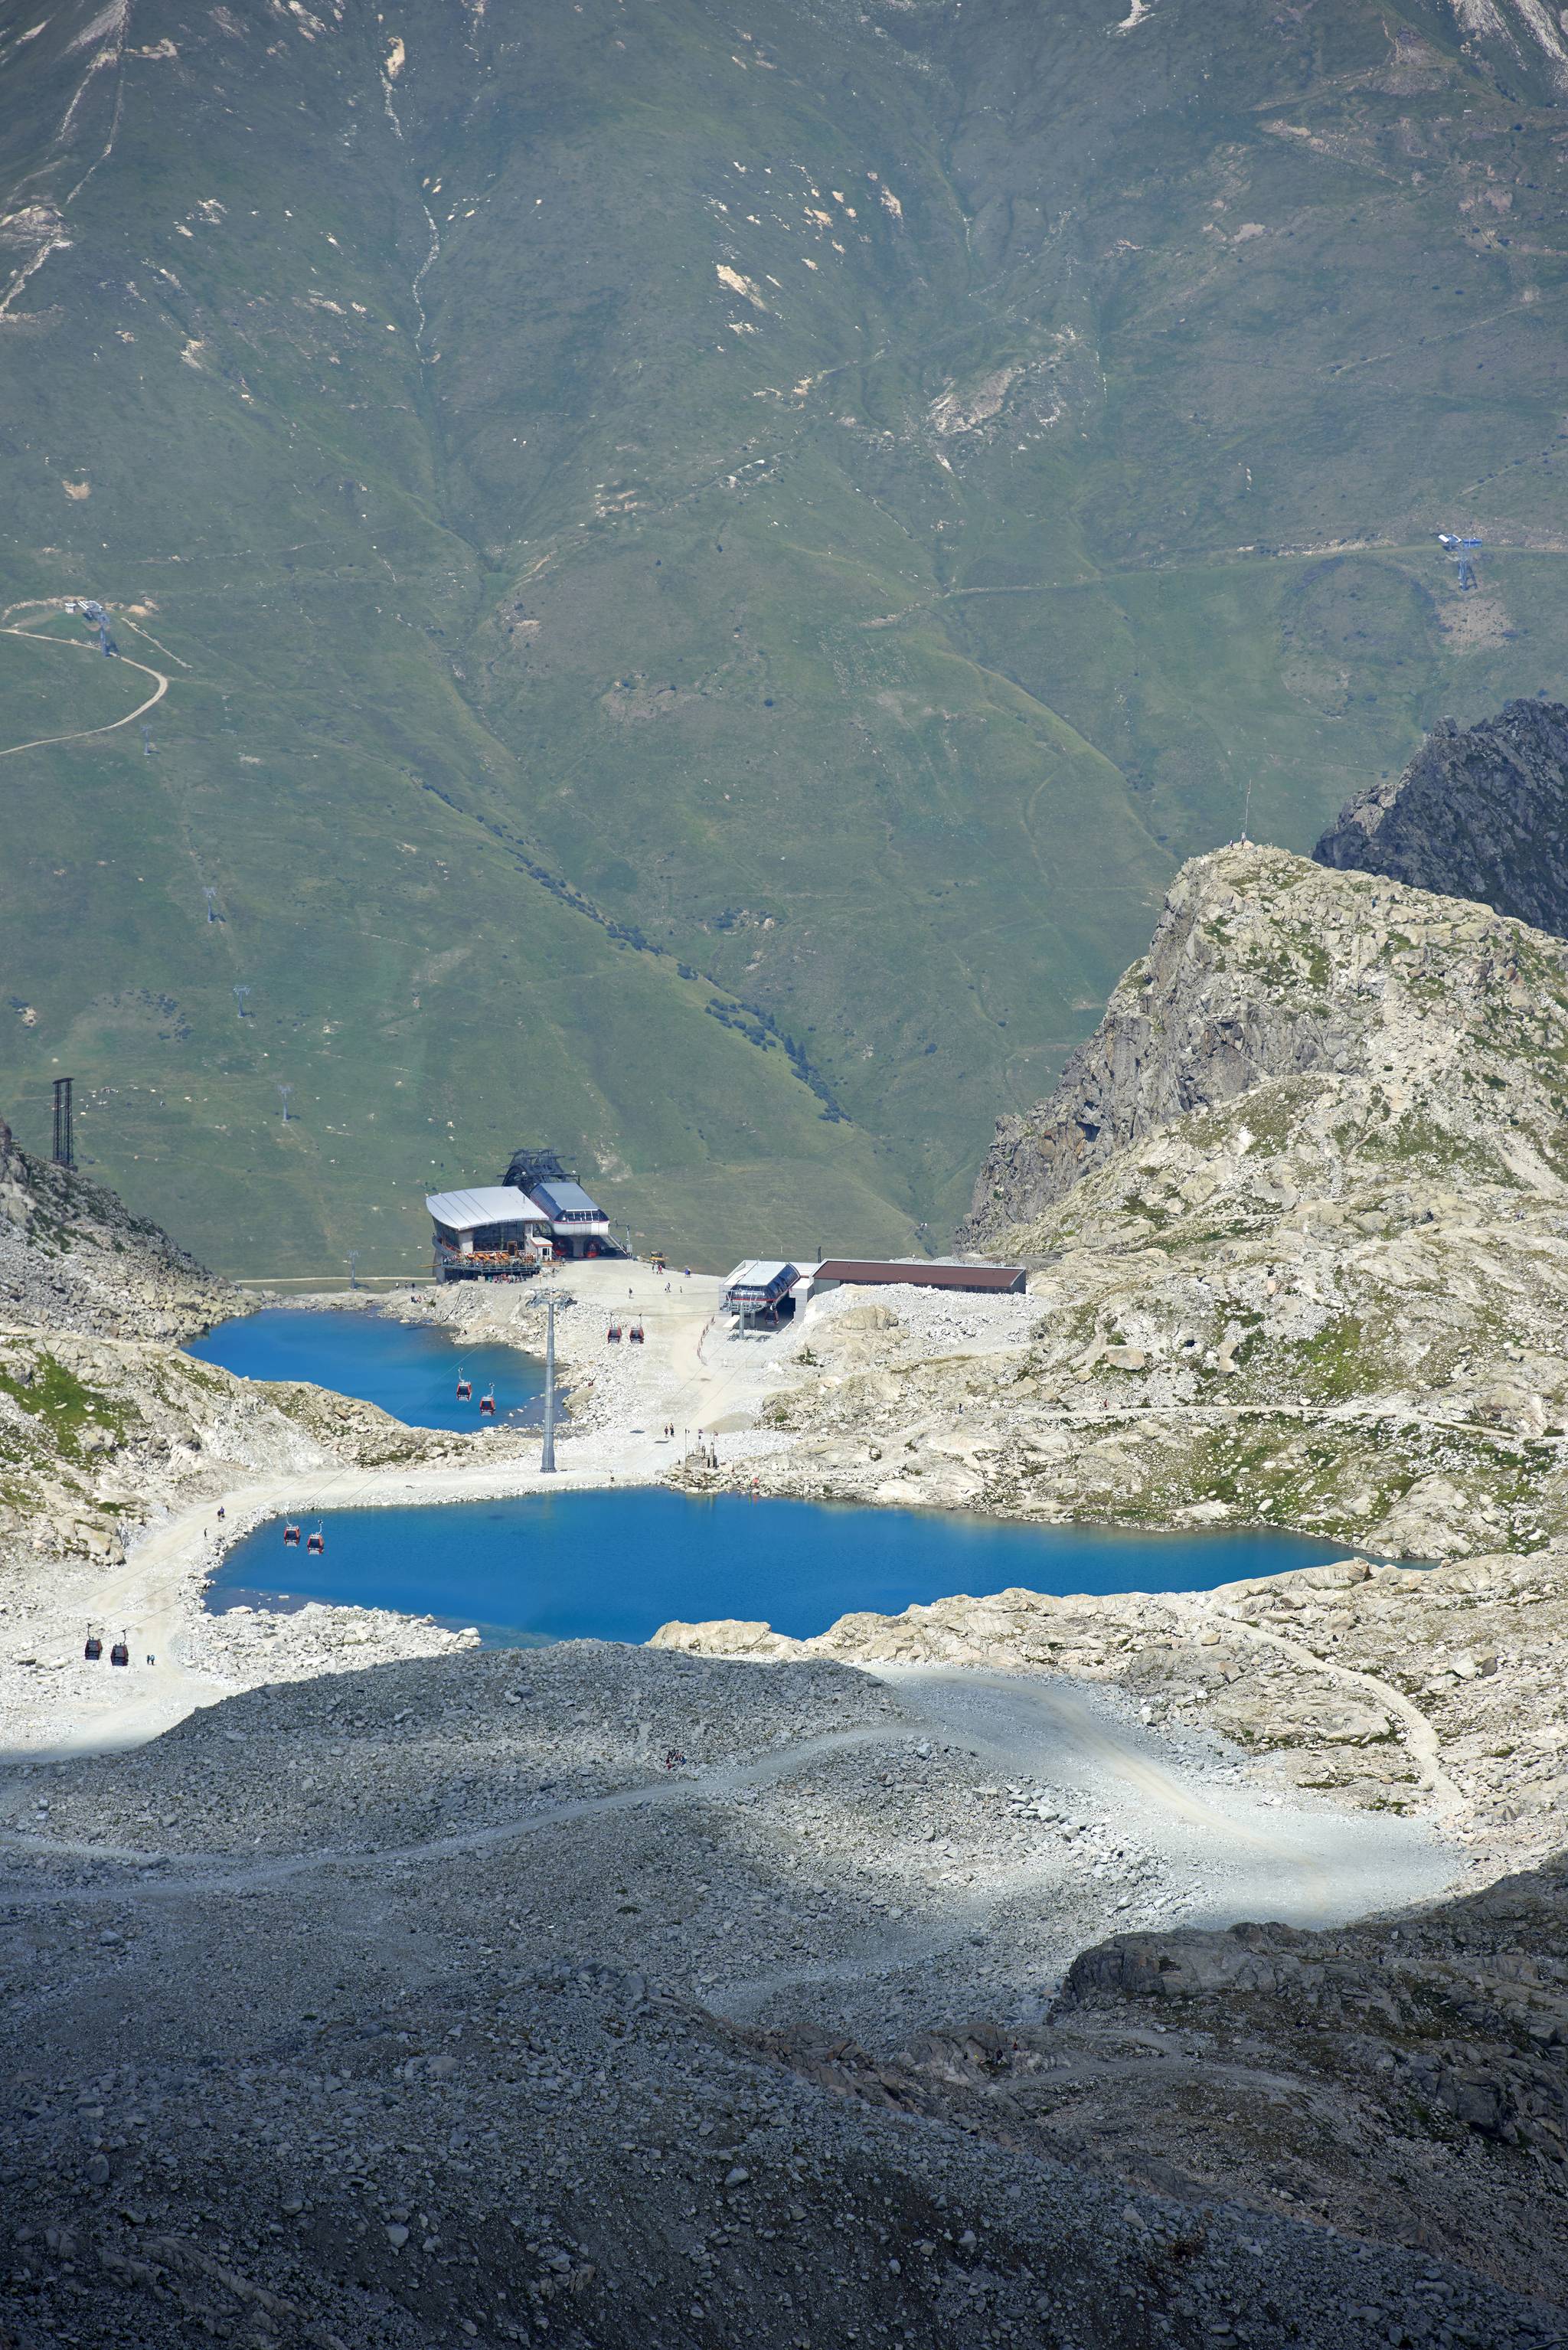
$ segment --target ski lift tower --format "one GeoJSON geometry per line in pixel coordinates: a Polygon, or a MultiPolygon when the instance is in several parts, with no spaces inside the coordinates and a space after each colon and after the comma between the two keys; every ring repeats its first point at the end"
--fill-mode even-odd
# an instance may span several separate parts
{"type": "Polygon", "coordinates": [[[1457,562],[1457,586],[1462,590],[1474,588],[1478,584],[1471,556],[1483,545],[1483,539],[1478,536],[1462,536],[1439,531],[1438,535],[1439,542],[1457,562]]]}
{"type": "Polygon", "coordinates": [[[100,649],[106,657],[113,655],[119,650],[109,633],[108,615],[101,604],[92,599],[81,603],[81,613],[99,629],[100,649]]]}
{"type": "Polygon", "coordinates": [[[556,1473],[556,1375],[555,1325],[556,1301],[553,1296],[546,1301],[546,1336],[543,1426],[540,1473],[556,1473]]]}

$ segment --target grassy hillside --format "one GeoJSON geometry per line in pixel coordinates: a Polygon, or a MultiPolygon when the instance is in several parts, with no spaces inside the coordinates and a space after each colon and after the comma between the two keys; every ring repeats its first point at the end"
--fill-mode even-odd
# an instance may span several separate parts
{"type": "MultiPolygon", "coordinates": [[[[1482,41],[1438,1],[1392,13],[1359,0],[1293,15],[1159,0],[1125,30],[1116,6],[764,2],[740,26],[706,0],[582,0],[581,8],[222,9],[142,0],[5,35],[0,316],[7,625],[89,639],[57,599],[102,597],[122,650],[171,681],[144,723],[5,758],[0,1092],[36,1141],[57,1070],[78,1075],[96,1170],[229,1269],[395,1268],[419,1256],[426,1180],[493,1177],[517,1139],[555,1139],[641,1233],[713,1261],[732,1249],[940,1245],[1000,1109],[1037,1100],[1139,942],[1174,862],[1240,828],[1300,848],[1354,787],[1407,756],[1424,724],[1563,680],[1561,45],[1511,14],[1482,41]],[[1484,531],[1480,589],[1460,597],[1432,532],[1484,531]]],[[[153,690],[135,671],[0,635],[0,746],[110,723],[153,690]]]]}

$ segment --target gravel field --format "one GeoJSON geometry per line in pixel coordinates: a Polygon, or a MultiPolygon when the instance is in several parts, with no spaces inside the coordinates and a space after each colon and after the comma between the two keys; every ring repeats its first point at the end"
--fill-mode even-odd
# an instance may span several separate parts
{"type": "MultiPolygon", "coordinates": [[[[252,1690],[197,1713],[140,1751],[14,1772],[1,1849],[12,2262],[4,2302],[34,2340],[182,2343],[211,2328],[246,2342],[427,2345],[472,2340],[800,2345],[854,2337],[950,2345],[1272,2342],[1288,2306],[1309,2344],[1359,2345],[1373,2305],[1409,2326],[1427,2277],[1477,2341],[1542,2345],[1558,2337],[1516,2282],[1479,2280],[1414,2251],[1380,2251],[1375,2292],[1353,2243],[1266,2210],[1204,2210],[1070,2170],[969,2109],[987,2077],[961,2054],[976,2031],[1022,2063],[1073,1952],[1119,1920],[1190,1909],[1204,1872],[1164,1815],[1195,1774],[1097,1692],[1094,1752],[1034,1707],[1035,1686],[873,1676],[829,1660],[776,1667],[577,1642],[541,1652],[457,1652],[252,1690]],[[1179,2300],[1150,2286],[1159,2246],[1180,2271],[1179,2300]]],[[[1455,1866],[1414,1823],[1355,1823],[1414,1895],[1455,1866]]],[[[1290,1844],[1275,1806],[1243,1784],[1229,1799],[1238,1826],[1290,1844]]],[[[1218,1917],[1251,1887],[1214,1880],[1197,1906],[1218,1917]]],[[[1286,1826],[1307,1840],[1329,1812],[1299,1804],[1286,1826]]]]}

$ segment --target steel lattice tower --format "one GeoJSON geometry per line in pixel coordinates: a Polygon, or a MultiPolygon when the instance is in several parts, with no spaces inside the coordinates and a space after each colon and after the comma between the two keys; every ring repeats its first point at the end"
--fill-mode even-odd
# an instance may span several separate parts
{"type": "Polygon", "coordinates": [[[55,1163],[67,1169],[75,1167],[73,1128],[72,1080],[69,1076],[54,1079],[54,1101],[53,1159],[55,1163]]]}

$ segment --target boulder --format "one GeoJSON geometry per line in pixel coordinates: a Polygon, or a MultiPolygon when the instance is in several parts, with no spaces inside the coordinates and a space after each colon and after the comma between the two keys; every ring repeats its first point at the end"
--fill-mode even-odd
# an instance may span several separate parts
{"type": "Polygon", "coordinates": [[[1177,1998],[1219,1991],[1276,1992],[1303,1980],[1302,1961],[1289,1950],[1276,1946],[1293,1932],[1280,1926],[1264,1929],[1246,1926],[1221,1932],[1185,1930],[1118,1934],[1078,1955],[1067,1971],[1061,1996],[1064,2005],[1081,2005],[1097,1997],[1177,1998]]]}

